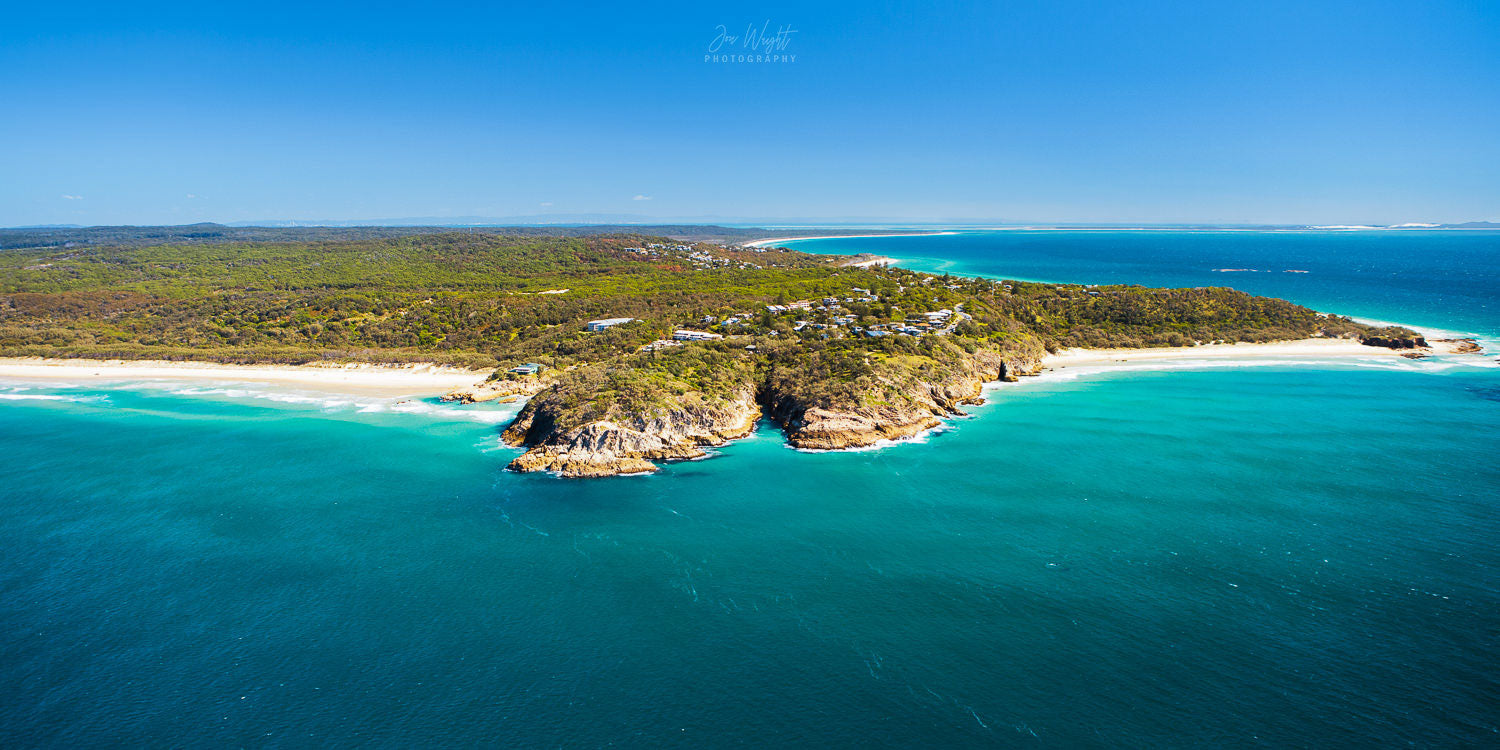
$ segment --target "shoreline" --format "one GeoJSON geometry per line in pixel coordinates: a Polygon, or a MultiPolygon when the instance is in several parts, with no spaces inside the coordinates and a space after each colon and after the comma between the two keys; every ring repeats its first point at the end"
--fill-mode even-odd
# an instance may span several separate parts
{"type": "MultiPolygon", "coordinates": [[[[1364,345],[1353,339],[1312,338],[1290,341],[1254,343],[1210,344],[1191,347],[1100,349],[1073,348],[1046,355],[1037,370],[1016,381],[987,381],[981,385],[983,401],[975,406],[983,407],[997,403],[996,391],[1032,382],[1047,382],[1064,378],[1070,366],[1094,375],[1128,371],[1154,372],[1186,368],[1152,367],[1140,363],[1203,362],[1227,363],[1231,367],[1237,362],[1247,367],[1268,364],[1287,366],[1305,366],[1366,359],[1385,361],[1407,359],[1406,354],[1433,356],[1456,354],[1457,340],[1428,340],[1433,346],[1427,349],[1394,349],[1364,345]]],[[[977,416],[970,411],[961,415],[941,418],[940,423],[904,437],[878,440],[874,444],[844,448],[819,449],[799,448],[784,442],[784,448],[803,454],[832,454],[879,451],[888,448],[924,443],[934,435],[954,429],[953,421],[977,416]]]]}
{"type": "Polygon", "coordinates": [[[1190,347],[1141,348],[1127,349],[1066,349],[1044,357],[1042,363],[1043,372],[1071,367],[1086,366],[1094,367],[1180,360],[1254,360],[1285,357],[1313,362],[1318,358],[1368,358],[1389,360],[1411,354],[1432,355],[1456,354],[1457,344],[1449,341],[1429,339],[1429,349],[1396,349],[1365,345],[1354,339],[1310,338],[1291,341],[1255,343],[1209,344],[1190,347]]]}
{"type": "MultiPolygon", "coordinates": [[[[79,383],[123,385],[145,381],[172,381],[201,384],[259,383],[297,387],[342,398],[363,396],[385,399],[420,399],[474,386],[486,379],[490,372],[430,364],[384,365],[364,364],[246,365],[150,360],[85,360],[0,357],[0,380],[61,383],[77,388],[79,383]]],[[[1364,345],[1353,339],[1311,338],[1291,341],[1202,345],[1191,347],[1104,349],[1067,349],[1043,356],[1028,375],[1012,382],[990,381],[980,384],[978,407],[1004,401],[998,390],[1033,383],[1128,372],[1162,372],[1181,369],[1272,366],[1335,366],[1345,363],[1389,363],[1431,356],[1455,355],[1465,340],[1432,340],[1426,349],[1394,349],[1364,345]]],[[[926,441],[955,427],[955,420],[980,415],[965,410],[939,419],[937,423],[909,435],[839,448],[799,448],[784,440],[785,447],[800,453],[839,453],[877,451],[926,441]]],[[[760,413],[745,434],[724,440],[730,444],[753,435],[766,414],[760,413]]],[[[1480,352],[1473,363],[1487,363],[1488,358],[1480,352]]],[[[502,421],[513,424],[516,414],[505,414],[502,421]]],[[[701,460],[714,454],[706,452],[688,459],[701,460]]],[[[1421,362],[1413,361],[1404,366],[1416,371],[1421,362]]],[[[495,448],[514,448],[502,441],[495,448]]],[[[423,404],[424,409],[441,408],[423,404]]],[[[394,411],[410,410],[397,406],[394,411]]]]}
{"type": "Polygon", "coordinates": [[[899,260],[888,256],[877,256],[865,260],[846,263],[843,267],[860,268],[868,268],[874,266],[888,266],[895,265],[899,260]]]}
{"type": "Polygon", "coordinates": [[[743,243],[742,247],[760,247],[775,243],[805,240],[842,239],[854,239],[874,237],[906,237],[952,235],[961,233],[955,230],[943,230],[939,231],[904,233],[845,235],[808,236],[770,238],[743,243]]]}
{"type": "MultiPolygon", "coordinates": [[[[1048,382],[1065,378],[1071,366],[1092,375],[1129,371],[1152,372],[1191,368],[1149,366],[1153,362],[1165,364],[1189,362],[1240,364],[1247,367],[1268,364],[1287,366],[1306,366],[1358,360],[1412,360],[1402,355],[1419,354],[1430,356],[1456,354],[1457,341],[1429,340],[1433,346],[1427,349],[1394,349],[1364,345],[1353,339],[1310,338],[1301,340],[1257,343],[1208,344],[1191,347],[1096,349],[1073,348],[1046,355],[1037,370],[1014,381],[987,381],[982,384],[982,407],[997,403],[997,391],[1031,382],[1048,382]]],[[[821,449],[798,448],[787,443],[784,447],[799,453],[830,454],[877,451],[887,448],[924,443],[932,436],[954,429],[954,420],[977,417],[970,411],[962,415],[941,418],[940,423],[905,437],[881,440],[869,445],[845,448],[821,449]]]]}
{"type": "Polygon", "coordinates": [[[17,358],[0,358],[0,378],[53,381],[64,380],[95,383],[149,380],[175,380],[205,382],[240,382],[288,385],[341,394],[405,396],[442,394],[454,389],[476,385],[491,374],[491,370],[472,370],[428,363],[400,365],[350,364],[271,365],[245,365],[182,361],[148,360],[98,360],[31,357],[17,358]]]}
{"type": "MultiPolygon", "coordinates": [[[[482,383],[492,372],[425,363],[398,365],[354,364],[248,365],[156,360],[99,360],[27,357],[0,358],[0,379],[69,380],[88,382],[118,382],[144,380],[269,383],[302,386],[331,392],[370,395],[414,395],[421,392],[436,395],[482,383]]],[[[1249,363],[1270,358],[1284,358],[1298,364],[1312,364],[1325,359],[1391,359],[1413,354],[1434,355],[1455,354],[1455,342],[1429,339],[1430,349],[1393,349],[1364,345],[1353,339],[1310,338],[1301,340],[1260,343],[1210,344],[1196,346],[1122,349],[1068,349],[1044,356],[1038,375],[1074,367],[1107,368],[1163,362],[1202,360],[1223,361],[1244,360],[1249,363]]]]}

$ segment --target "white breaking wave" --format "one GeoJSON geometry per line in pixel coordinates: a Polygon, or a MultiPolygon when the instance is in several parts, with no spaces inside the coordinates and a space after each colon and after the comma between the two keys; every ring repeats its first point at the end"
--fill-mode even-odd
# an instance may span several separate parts
{"type": "Polygon", "coordinates": [[[1374,319],[1355,316],[1350,316],[1350,320],[1367,325],[1382,327],[1396,326],[1408,328],[1419,332],[1429,339],[1444,339],[1483,338],[1479,334],[1406,323],[1374,319]]]}
{"type": "Polygon", "coordinates": [[[77,403],[101,403],[107,401],[107,397],[101,395],[87,396],[82,396],[51,394],[39,394],[11,392],[0,394],[0,400],[19,401],[37,400],[42,401],[59,401],[77,403]]]}
{"type": "Polygon", "coordinates": [[[476,422],[483,424],[500,424],[512,420],[520,407],[520,402],[502,408],[440,403],[420,399],[395,397],[365,397],[304,391],[288,391],[271,388],[227,387],[199,387],[168,387],[169,392],[175,395],[199,397],[220,397],[233,400],[266,400],[278,403],[311,406],[326,412],[349,412],[361,414],[379,414],[384,413],[416,415],[448,420],[476,422]]]}
{"type": "Polygon", "coordinates": [[[311,405],[327,409],[333,409],[356,405],[357,399],[345,396],[338,396],[245,388],[215,387],[189,387],[168,389],[171,394],[187,396],[219,396],[232,399],[262,399],[281,403],[311,405]]]}
{"type": "Polygon", "coordinates": [[[801,448],[793,446],[789,443],[783,444],[786,448],[801,453],[816,454],[872,452],[898,446],[921,444],[927,443],[933,435],[956,429],[953,425],[945,422],[937,426],[922,431],[906,438],[894,439],[880,439],[869,445],[856,447],[837,449],[821,449],[801,448]]]}
{"type": "MultiPolygon", "coordinates": [[[[397,396],[367,396],[287,389],[271,385],[258,387],[242,384],[214,384],[185,386],[179,382],[152,380],[139,380],[110,383],[108,389],[164,392],[177,396],[196,398],[215,398],[233,401],[259,401],[314,408],[326,413],[377,414],[387,413],[423,416],[438,420],[471,422],[497,425],[512,421],[525,400],[503,405],[469,405],[442,403],[434,400],[397,396]]],[[[35,384],[0,384],[0,401],[50,401],[84,403],[108,402],[107,394],[85,394],[34,393],[35,384]]],[[[47,383],[47,390],[84,387],[67,384],[47,383]]]]}

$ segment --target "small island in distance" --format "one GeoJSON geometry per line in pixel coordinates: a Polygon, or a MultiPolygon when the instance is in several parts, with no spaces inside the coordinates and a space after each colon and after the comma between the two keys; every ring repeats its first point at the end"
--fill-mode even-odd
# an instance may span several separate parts
{"type": "Polygon", "coordinates": [[[300,364],[337,362],[438,364],[495,371],[484,383],[446,396],[461,402],[530,397],[502,438],[526,450],[509,468],[578,477],[650,472],[658,461],[702,457],[706,448],[749,434],[763,415],[778,424],[793,447],[826,450],[854,448],[917,435],[980,400],[983,384],[1035,374],[1049,353],[1071,348],[1140,348],[1332,338],[1401,350],[1423,351],[1429,343],[1409,328],[1371,326],[1288,302],[1220,287],[1183,289],[1048,284],[932,275],[888,266],[876,257],[811,254],[749,242],[766,231],[702,227],[664,237],[632,228],[489,228],[482,230],[331,228],[204,231],[176,228],[112,228],[5,235],[11,249],[0,255],[0,356],[300,364]]]}

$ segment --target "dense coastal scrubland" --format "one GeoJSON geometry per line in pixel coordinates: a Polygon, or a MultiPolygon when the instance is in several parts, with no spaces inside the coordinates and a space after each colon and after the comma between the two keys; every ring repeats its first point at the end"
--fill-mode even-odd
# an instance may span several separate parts
{"type": "Polygon", "coordinates": [[[916,435],[979,400],[983,384],[1037,373],[1049,354],[1069,349],[1143,349],[1248,342],[1345,339],[1394,350],[1424,351],[1429,342],[1404,327],[1376,328],[1279,300],[1221,288],[1170,289],[1045,284],[936,276],[871,263],[869,258],[804,254],[781,248],[680,241],[620,232],[559,237],[452,232],[339,241],[29,248],[0,252],[0,356],[326,365],[425,363],[494,371],[485,383],[452,391],[454,401],[530,398],[502,439],[526,450],[510,467],[576,477],[654,471],[657,461],[701,457],[705,448],[744,436],[763,415],[781,427],[789,444],[805,449],[843,449],[916,435]]]}

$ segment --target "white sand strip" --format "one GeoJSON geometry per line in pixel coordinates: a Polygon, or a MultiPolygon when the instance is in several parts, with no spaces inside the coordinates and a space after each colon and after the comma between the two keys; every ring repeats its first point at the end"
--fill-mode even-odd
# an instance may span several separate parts
{"type": "Polygon", "coordinates": [[[63,380],[78,382],[114,382],[148,380],[170,380],[272,383],[292,385],[336,393],[407,395],[438,395],[456,388],[471,386],[487,378],[492,371],[466,369],[430,364],[393,365],[352,364],[272,365],[236,365],[194,362],[25,358],[0,358],[0,378],[63,380]]]}

